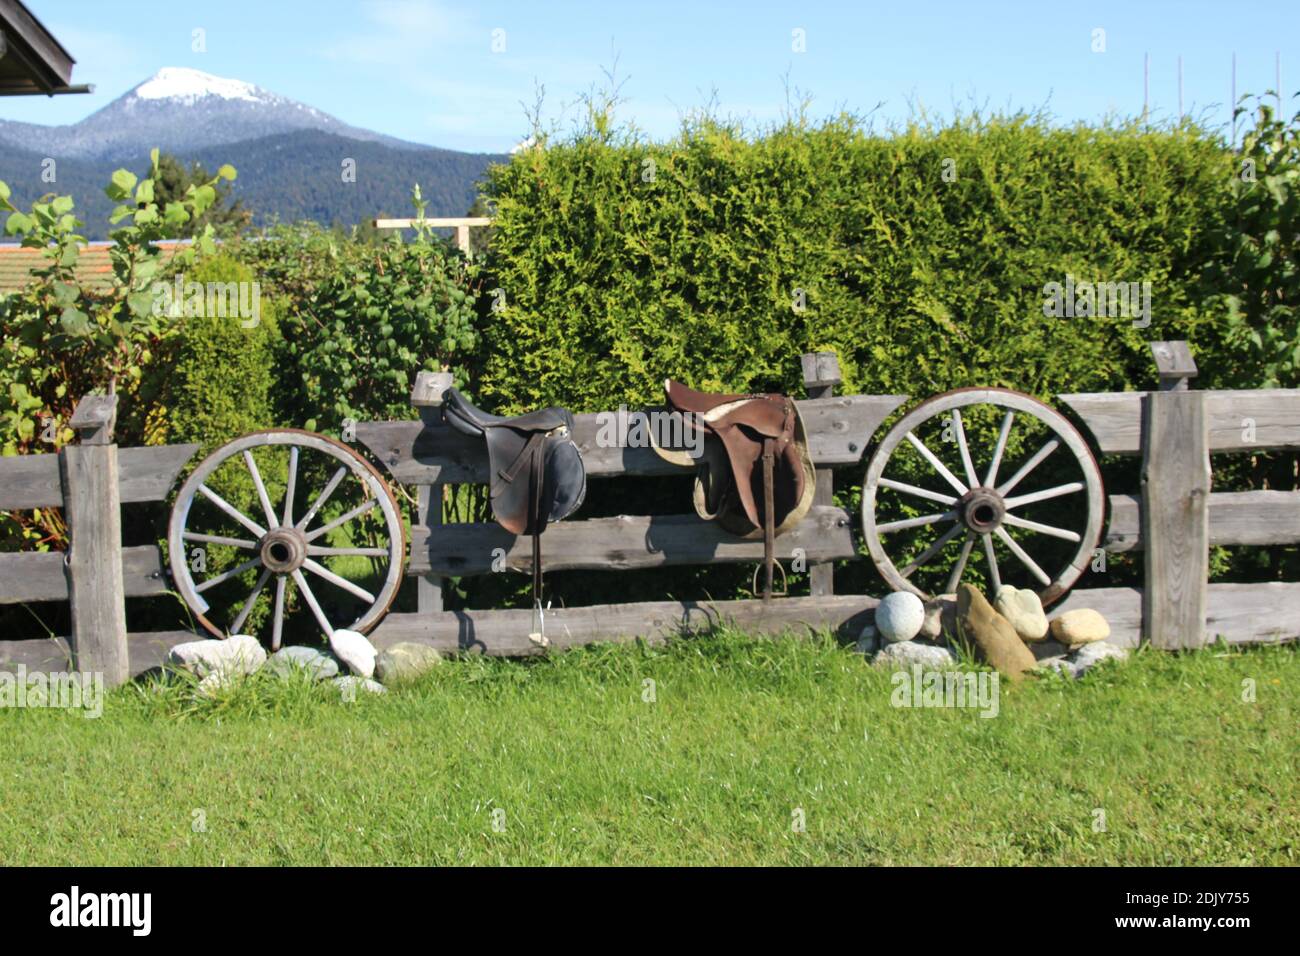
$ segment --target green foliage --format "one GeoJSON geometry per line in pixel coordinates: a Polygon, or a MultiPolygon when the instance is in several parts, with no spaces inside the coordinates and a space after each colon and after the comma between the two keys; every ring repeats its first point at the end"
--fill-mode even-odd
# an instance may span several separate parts
{"type": "MultiPolygon", "coordinates": [[[[275,426],[276,418],[273,407],[274,366],[280,339],[274,301],[260,299],[259,314],[255,320],[234,315],[219,315],[205,306],[198,314],[177,316],[178,329],[166,362],[159,364],[159,405],[170,414],[169,441],[199,443],[204,453],[251,431],[275,426]]],[[[208,258],[182,276],[184,282],[206,286],[210,283],[254,283],[254,274],[248,267],[224,253],[208,258]]],[[[205,303],[216,301],[218,297],[205,297],[205,303]]]]}
{"type": "Polygon", "coordinates": [[[503,305],[487,326],[482,391],[515,408],[556,400],[586,409],[654,399],[666,374],[705,388],[800,387],[797,355],[818,348],[838,351],[847,391],[902,392],[921,397],[961,385],[1007,385],[1035,393],[1143,385],[1151,376],[1146,340],[1195,336],[1204,317],[1192,292],[1206,230],[1213,221],[1230,160],[1219,145],[1192,126],[1153,131],[1129,126],[1055,128],[1039,117],[961,118],[945,128],[915,124],[888,137],[868,134],[850,117],[812,125],[796,119],[755,136],[710,119],[689,121],[673,141],[656,145],[596,122],[567,140],[520,153],[491,171],[487,193],[498,209],[488,264],[503,305]],[[1046,318],[1043,286],[1069,274],[1086,281],[1152,281],[1153,319],[1149,328],[1134,328],[1132,318],[1046,318]]]}
{"type": "Polygon", "coordinates": [[[1300,112],[1284,123],[1269,105],[1260,101],[1256,126],[1245,134],[1232,176],[1226,183],[1228,207],[1211,234],[1213,245],[1204,273],[1206,293],[1222,302],[1227,319],[1224,335],[1231,359],[1215,366],[1215,379],[1226,387],[1295,387],[1300,384],[1300,207],[1300,112]]]}
{"type": "Polygon", "coordinates": [[[233,199],[231,182],[234,178],[234,168],[228,165],[222,166],[214,176],[198,161],[191,162],[188,167],[171,153],[164,153],[159,157],[155,188],[155,200],[165,208],[167,203],[180,200],[186,196],[191,186],[198,188],[208,183],[216,194],[211,205],[201,214],[181,226],[180,235],[190,237],[202,234],[209,224],[218,236],[228,236],[247,226],[252,217],[239,200],[233,199]]]}
{"type": "Polygon", "coordinates": [[[346,419],[406,418],[410,415],[409,393],[414,374],[421,369],[451,369],[462,375],[476,347],[475,310],[477,291],[474,269],[448,244],[423,231],[410,241],[392,235],[381,242],[340,241],[320,227],[303,225],[273,229],[255,242],[242,243],[237,251],[275,294],[284,295],[290,304],[282,320],[284,340],[278,409],[282,422],[322,429],[335,429],[346,419]]]}

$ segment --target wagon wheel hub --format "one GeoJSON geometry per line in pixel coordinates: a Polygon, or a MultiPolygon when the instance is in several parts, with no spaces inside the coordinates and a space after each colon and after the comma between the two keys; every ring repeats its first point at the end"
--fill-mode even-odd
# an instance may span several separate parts
{"type": "Polygon", "coordinates": [[[307,543],[305,535],[294,527],[279,527],[268,532],[259,542],[259,550],[264,566],[273,573],[281,575],[289,574],[302,567],[307,557],[307,543]]]}
{"type": "Polygon", "coordinates": [[[965,493],[958,501],[957,508],[963,522],[972,532],[983,534],[992,532],[1001,525],[1006,509],[1003,497],[992,488],[976,487],[965,493]]]}

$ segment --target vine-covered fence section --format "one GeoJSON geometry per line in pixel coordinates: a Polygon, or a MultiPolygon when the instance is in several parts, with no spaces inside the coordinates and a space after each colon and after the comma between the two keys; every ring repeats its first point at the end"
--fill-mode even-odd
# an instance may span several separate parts
{"type": "MultiPolygon", "coordinates": [[[[1213,492],[1212,455],[1300,448],[1300,390],[1200,391],[1187,387],[1196,371],[1184,342],[1154,344],[1160,387],[1148,392],[1061,395],[1060,401],[1079,415],[1100,453],[1141,456],[1141,488],[1137,495],[1110,494],[1102,546],[1112,552],[1144,550],[1144,582],[1141,588],[1076,588],[1048,614],[1091,606],[1108,618],[1112,643],[1131,647],[1144,640],[1166,649],[1196,648],[1221,637],[1232,644],[1300,639],[1300,582],[1208,584],[1208,554],[1212,545],[1282,546],[1300,542],[1300,491],[1213,492]]],[[[0,459],[0,511],[62,507],[70,529],[69,553],[0,554],[0,603],[69,600],[72,625],[68,638],[0,640],[0,668],[98,670],[112,683],[157,666],[173,644],[195,637],[188,632],[128,633],[124,598],[162,595],[171,589],[158,546],[122,547],[120,505],[166,500],[197,447],[190,445],[119,449],[112,443],[115,397],[84,399],[71,423],[80,440],[55,454],[0,459]]],[[[832,474],[846,468],[860,481],[870,444],[882,424],[909,401],[906,395],[834,395],[840,377],[833,354],[802,356],[807,397],[799,402],[817,475],[815,505],[800,525],[776,539],[778,558],[806,560],[810,575],[809,596],[721,601],[662,601],[552,608],[546,629],[555,650],[600,640],[659,639],[729,620],[754,633],[823,628],[855,634],[872,621],[877,596],[835,594],[833,562],[862,559],[856,519],[832,500],[832,474]]],[[[444,425],[422,374],[412,395],[418,420],[359,424],[356,436],[397,482],[415,487],[418,508],[411,529],[407,573],[416,579],[417,611],[388,614],[370,635],[377,647],[413,640],[445,650],[521,657],[544,652],[529,639],[530,609],[444,610],[441,593],[446,577],[490,573],[502,555],[511,571],[531,572],[529,543],[490,523],[442,523],[444,486],[488,481],[488,463],[483,445],[444,425]]],[[[677,515],[618,515],[562,522],[547,529],[543,547],[545,569],[617,570],[761,561],[763,542],[735,538],[686,510],[677,515]]],[[[688,473],[630,437],[631,415],[610,412],[576,415],[575,435],[591,480],[688,473]]]]}

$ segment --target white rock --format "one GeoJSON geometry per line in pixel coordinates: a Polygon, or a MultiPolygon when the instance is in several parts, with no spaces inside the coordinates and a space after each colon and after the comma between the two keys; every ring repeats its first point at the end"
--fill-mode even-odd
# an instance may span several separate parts
{"type": "Polygon", "coordinates": [[[345,663],[354,674],[367,679],[373,677],[377,654],[376,650],[364,635],[354,631],[340,629],[334,631],[330,638],[330,645],[335,656],[345,663]]]}
{"type": "Polygon", "coordinates": [[[1087,608],[1079,608],[1062,613],[1051,622],[1051,634],[1061,643],[1071,647],[1103,640],[1110,635],[1110,628],[1104,617],[1097,611],[1087,608]]]}
{"type": "Polygon", "coordinates": [[[925,606],[916,594],[906,591],[896,591],[886,596],[876,608],[875,617],[876,626],[885,640],[892,642],[902,642],[909,641],[919,633],[925,620],[925,606]]]}
{"type": "Polygon", "coordinates": [[[354,702],[359,692],[383,694],[388,690],[381,684],[373,680],[350,675],[334,678],[329,682],[340,690],[341,699],[347,702],[354,702]]]}
{"type": "Polygon", "coordinates": [[[1031,643],[1043,641],[1047,636],[1049,625],[1037,593],[1029,589],[1018,589],[1009,585],[1005,585],[998,591],[994,607],[1013,627],[1022,640],[1031,643]]]}
{"type": "Polygon", "coordinates": [[[872,663],[877,666],[909,666],[919,664],[924,667],[941,668],[951,666],[956,663],[955,657],[947,648],[938,646],[908,641],[885,644],[872,663]]]}
{"type": "Polygon", "coordinates": [[[235,674],[250,674],[258,670],[267,660],[266,652],[255,638],[244,635],[236,635],[224,640],[211,639],[174,645],[169,654],[169,663],[190,671],[201,678],[214,673],[235,674]]]}

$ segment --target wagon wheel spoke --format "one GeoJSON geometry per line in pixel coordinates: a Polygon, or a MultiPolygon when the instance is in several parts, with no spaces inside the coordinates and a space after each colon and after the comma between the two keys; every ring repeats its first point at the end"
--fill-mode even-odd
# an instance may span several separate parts
{"type": "Polygon", "coordinates": [[[943,463],[922,441],[909,431],[905,437],[936,471],[960,494],[965,494],[969,489],[961,483],[943,463]]]}
{"type": "Polygon", "coordinates": [[[1077,543],[1082,540],[1081,536],[1073,531],[1021,518],[1007,513],[1002,519],[1003,523],[1033,531],[1053,537],[1077,543]]]}
{"type": "Polygon", "coordinates": [[[382,557],[388,555],[388,550],[380,547],[335,547],[309,546],[306,553],[310,556],[353,556],[382,557]]]}
{"type": "Polygon", "coordinates": [[[194,588],[197,592],[201,593],[252,568],[262,564],[262,560],[259,555],[235,567],[206,580],[194,588]]]}
{"type": "Polygon", "coordinates": [[[296,569],[291,572],[294,581],[320,626],[327,636],[333,636],[334,629],[323,612],[315,596],[300,569],[296,569]]]}
{"type": "Polygon", "coordinates": [[[1045,606],[1062,597],[1087,569],[1087,555],[1100,541],[1106,512],[1102,477],[1087,440],[1063,414],[1031,396],[1005,388],[962,388],[929,398],[902,416],[876,446],[864,476],[861,512],[866,546],[880,574],[892,588],[928,596],[930,588],[951,594],[970,575],[981,579],[996,593],[1005,577],[1034,586],[1045,606]],[[921,438],[942,421],[957,449],[947,456],[962,462],[950,468],[921,438]],[[906,470],[899,478],[885,477],[900,449],[908,447],[906,470]],[[931,469],[957,497],[924,487],[931,469]],[[986,566],[972,572],[972,561],[981,549],[986,566]],[[1052,505],[1069,500],[1071,505],[1052,517],[1052,505]],[[981,448],[992,449],[987,462],[979,462],[981,448]],[[1047,501],[1041,516],[1027,509],[1047,501]],[[891,560],[890,548],[905,555],[904,560],[891,560]],[[950,541],[955,562],[944,559],[950,541]],[[926,534],[940,535],[926,548],[926,534]],[[917,499],[938,503],[941,507],[921,505],[917,499]],[[1012,560],[1010,573],[998,562],[1012,560]],[[1029,534],[1045,536],[1042,541],[1029,541],[1029,534]],[[996,553],[1005,545],[1011,557],[996,553]],[[942,522],[954,517],[951,527],[942,522]]]}
{"type": "Polygon", "coordinates": [[[343,577],[334,573],[318,563],[308,558],[303,563],[303,567],[324,580],[371,604],[375,603],[376,597],[368,591],[343,577]]]}
{"type": "Polygon", "coordinates": [[[947,580],[944,593],[950,594],[955,593],[972,551],[976,536],[973,532],[968,532],[957,562],[947,580]]]}
{"type": "Polygon", "coordinates": [[[286,589],[288,580],[285,576],[277,577],[274,605],[272,640],[272,651],[279,650],[281,644],[284,618],[286,589]]]}
{"type": "Polygon", "coordinates": [[[898,573],[905,579],[937,554],[945,545],[959,534],[964,529],[960,523],[955,525],[942,535],[929,547],[898,573]]]}
{"type": "Polygon", "coordinates": [[[990,579],[994,595],[1001,589],[1001,579],[993,545],[991,534],[985,532],[982,537],[985,554],[989,568],[990,579]]]}
{"type": "Polygon", "coordinates": [[[370,498],[363,504],[349,511],[343,515],[305,535],[305,540],[309,543],[323,535],[370,511],[378,504],[378,499],[370,498]]]}
{"type": "Polygon", "coordinates": [[[266,534],[266,530],[251,519],[244,515],[237,509],[218,494],[202,483],[196,489],[221,510],[246,528],[259,538],[266,534]]]}
{"type": "Polygon", "coordinates": [[[264,569],[251,593],[245,603],[243,608],[232,624],[230,629],[232,634],[239,634],[252,609],[272,574],[269,569],[264,569]]]}
{"type": "Polygon", "coordinates": [[[283,507],[283,516],[281,524],[290,527],[293,523],[293,510],[300,453],[297,445],[290,446],[290,454],[285,497],[283,507]]]}
{"type": "Polygon", "coordinates": [[[931,525],[943,521],[957,519],[958,514],[954,509],[941,514],[933,514],[890,522],[878,525],[876,530],[880,533],[889,533],[906,529],[931,525]]]}
{"type": "Polygon", "coordinates": [[[1061,442],[1059,438],[1052,438],[1005,483],[997,488],[998,493],[1005,496],[1024,479],[1027,475],[1060,446],[1061,442]]]}
{"type": "Polygon", "coordinates": [[[1085,485],[1081,482],[1073,482],[1029,494],[1005,499],[1004,504],[1006,508],[1010,509],[1085,490],[1085,485]]]}
{"type": "Polygon", "coordinates": [[[299,530],[304,530],[320,509],[328,500],[348,472],[347,466],[340,466],[327,483],[316,500],[295,526],[299,530]]]}
{"type": "Polygon", "coordinates": [[[184,540],[203,543],[224,545],[247,550],[255,549],[259,546],[256,541],[223,536],[198,533],[186,531],[182,536],[184,540]]]}
{"type": "Polygon", "coordinates": [[[278,523],[266,488],[257,465],[250,450],[244,450],[242,458],[251,476],[266,518],[268,527],[272,528],[276,527],[278,523]]]}
{"type": "Polygon", "coordinates": [[[965,473],[970,487],[976,487],[979,483],[971,456],[961,414],[959,409],[953,408],[952,415],[954,429],[965,473]]]}
{"type": "Polygon", "coordinates": [[[881,487],[889,488],[901,492],[941,503],[947,505],[954,505],[957,501],[956,497],[936,492],[903,482],[881,477],[878,483],[881,487]]]}
{"type": "Polygon", "coordinates": [[[995,446],[993,456],[988,469],[984,483],[985,487],[994,487],[999,467],[1001,463],[1009,433],[1016,414],[1012,411],[1007,411],[1003,419],[995,446]]]}
{"type": "Polygon", "coordinates": [[[237,632],[258,635],[275,649],[299,623],[330,636],[335,631],[331,619],[352,621],[347,626],[364,633],[380,621],[396,597],[403,579],[406,534],[400,507],[379,471],[353,449],[325,436],[294,430],[267,430],[240,437],[211,452],[189,475],[178,492],[168,524],[168,561],[178,591],[204,629],[218,637],[237,632]],[[186,552],[193,542],[230,548],[207,580],[197,581],[186,552]],[[248,476],[246,497],[226,499],[214,489],[221,476],[248,476]],[[239,593],[230,582],[247,572],[251,589],[242,604],[219,595],[239,593]],[[353,521],[350,538],[331,548],[324,535],[353,521]],[[274,605],[262,617],[254,613],[274,578],[274,605]],[[315,489],[306,487],[307,476],[322,473],[327,480],[315,489]],[[211,515],[192,507],[201,497],[213,503],[211,515]],[[267,453],[281,447],[288,458],[267,453]],[[283,480],[282,494],[275,494],[278,480],[283,480]],[[268,473],[268,461],[275,463],[275,474],[268,473]]]}
{"type": "Polygon", "coordinates": [[[1010,535],[1003,527],[998,527],[995,532],[1027,569],[1045,586],[1050,586],[1051,578],[1046,573],[1010,535]]]}

